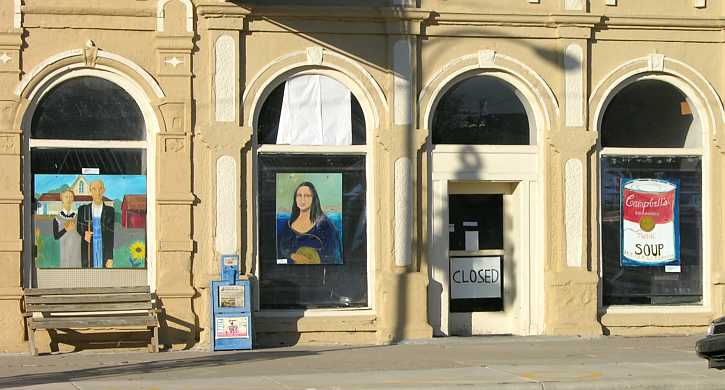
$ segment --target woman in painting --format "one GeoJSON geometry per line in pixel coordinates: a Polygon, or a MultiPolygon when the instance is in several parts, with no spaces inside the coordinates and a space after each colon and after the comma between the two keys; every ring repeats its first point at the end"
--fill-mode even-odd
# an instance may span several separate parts
{"type": "Polygon", "coordinates": [[[81,240],[80,235],[76,232],[77,217],[76,213],[72,210],[75,196],[72,190],[66,189],[60,193],[62,207],[53,220],[53,230],[54,238],[60,241],[60,257],[59,268],[81,268],[81,240]]]}
{"type": "Polygon", "coordinates": [[[318,194],[313,184],[309,182],[304,182],[296,187],[292,202],[292,210],[289,221],[280,223],[277,230],[278,258],[287,260],[287,264],[342,264],[342,251],[338,231],[322,210],[318,194]]]}

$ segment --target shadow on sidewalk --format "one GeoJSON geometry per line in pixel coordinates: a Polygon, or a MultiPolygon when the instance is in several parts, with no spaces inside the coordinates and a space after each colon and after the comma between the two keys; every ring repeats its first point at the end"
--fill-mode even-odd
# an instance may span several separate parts
{"type": "MultiPolygon", "coordinates": [[[[0,379],[0,389],[57,383],[62,383],[75,380],[94,379],[108,377],[138,374],[157,373],[166,371],[181,370],[188,368],[216,367],[247,362],[272,360],[297,357],[318,355],[324,351],[239,351],[241,352],[212,354],[205,356],[191,358],[148,361],[130,364],[120,364],[112,366],[97,366],[67,371],[16,375],[0,379]]],[[[99,360],[115,355],[98,355],[99,360]]],[[[160,357],[163,358],[163,352],[160,357]]]]}

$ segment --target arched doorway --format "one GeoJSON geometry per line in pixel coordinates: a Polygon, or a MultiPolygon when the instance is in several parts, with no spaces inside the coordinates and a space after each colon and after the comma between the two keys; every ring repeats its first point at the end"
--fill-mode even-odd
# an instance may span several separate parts
{"type": "Polygon", "coordinates": [[[537,113],[531,105],[531,94],[526,95],[522,84],[508,72],[489,71],[464,74],[451,81],[439,95],[430,120],[431,140],[429,150],[432,196],[432,238],[429,251],[431,262],[431,284],[429,290],[429,318],[437,335],[520,334],[536,333],[537,326],[532,318],[532,292],[538,289],[531,272],[543,262],[536,260],[539,211],[536,205],[539,199],[538,136],[541,124],[536,122],[537,113]]]}

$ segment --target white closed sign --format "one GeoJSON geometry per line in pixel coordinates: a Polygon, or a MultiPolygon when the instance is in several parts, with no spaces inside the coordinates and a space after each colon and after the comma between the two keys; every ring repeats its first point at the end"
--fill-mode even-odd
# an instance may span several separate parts
{"type": "Polygon", "coordinates": [[[450,258],[450,287],[451,299],[490,298],[501,298],[502,294],[501,283],[503,276],[501,270],[501,257],[497,256],[491,256],[487,257],[480,257],[450,258]]]}

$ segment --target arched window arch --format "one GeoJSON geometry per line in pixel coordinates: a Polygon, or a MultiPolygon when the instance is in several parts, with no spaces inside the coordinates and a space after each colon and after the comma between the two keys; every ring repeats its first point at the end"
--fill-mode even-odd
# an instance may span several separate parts
{"type": "Polygon", "coordinates": [[[32,283],[42,287],[57,287],[147,284],[147,230],[148,162],[147,121],[135,97],[123,85],[94,74],[102,72],[80,71],[58,77],[34,96],[25,119],[27,145],[25,170],[27,223],[26,234],[31,236],[28,263],[34,271],[32,283]],[[112,269],[136,269],[120,278],[100,276],[93,280],[84,277],[80,270],[60,275],[53,269],[112,269]]]}
{"type": "Polygon", "coordinates": [[[480,74],[456,82],[445,92],[438,102],[433,116],[432,133],[432,144],[498,145],[528,145],[536,143],[535,128],[530,110],[526,105],[526,100],[515,87],[503,79],[490,75],[480,74]]]}
{"type": "Polygon", "coordinates": [[[703,181],[704,135],[697,103],[690,98],[692,94],[684,83],[673,77],[664,75],[645,75],[629,79],[616,89],[605,108],[600,123],[600,164],[601,250],[604,305],[658,305],[701,304],[703,299],[703,208],[704,200],[703,181]]]}
{"type": "Polygon", "coordinates": [[[369,287],[368,279],[367,200],[368,179],[367,124],[360,103],[348,84],[342,82],[334,73],[306,72],[284,79],[270,90],[262,104],[256,122],[255,146],[258,202],[256,212],[258,223],[258,270],[260,281],[260,308],[265,309],[364,307],[368,305],[369,287]]]}

